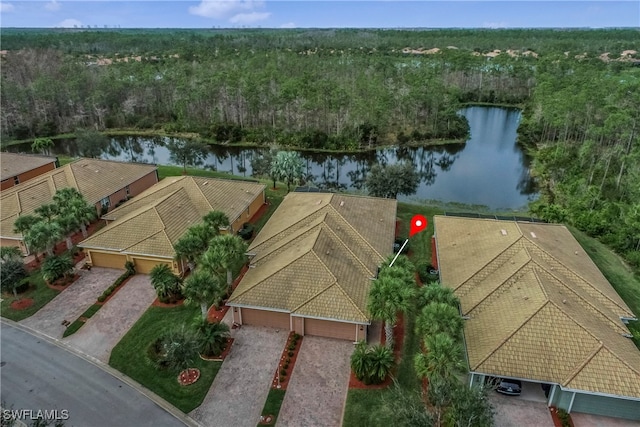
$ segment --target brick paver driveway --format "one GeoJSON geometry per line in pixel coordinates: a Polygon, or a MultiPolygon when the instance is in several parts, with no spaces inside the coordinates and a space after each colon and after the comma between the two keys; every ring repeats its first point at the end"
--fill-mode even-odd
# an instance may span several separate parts
{"type": "Polygon", "coordinates": [[[59,294],[51,301],[32,316],[20,322],[25,325],[53,338],[60,339],[66,327],[61,324],[65,320],[72,322],[78,318],[85,310],[95,303],[98,296],[116,280],[125,270],[101,268],[94,267],[90,271],[82,270],[78,271],[81,277],[59,294]]]}
{"type": "Polygon", "coordinates": [[[231,352],[225,360],[201,406],[188,414],[204,426],[256,427],[259,420],[275,372],[288,335],[287,331],[276,332],[276,329],[245,325],[234,331],[233,336],[235,340],[231,352]]]}
{"type": "Polygon", "coordinates": [[[342,415],[347,393],[350,373],[350,357],[353,351],[354,347],[352,342],[311,336],[305,336],[289,383],[277,422],[278,426],[306,427],[319,426],[325,427],[340,426],[342,421],[342,415]]]}
{"type": "Polygon", "coordinates": [[[115,346],[147,309],[157,296],[148,275],[138,274],[130,278],[124,286],[92,317],[82,327],[79,331],[64,340],[84,353],[95,357],[103,362],[108,363],[111,351],[115,346]]]}
{"type": "Polygon", "coordinates": [[[527,400],[511,396],[504,396],[494,392],[490,391],[489,397],[490,401],[494,407],[494,425],[497,427],[553,427],[554,425],[550,412],[545,402],[527,400]]]}

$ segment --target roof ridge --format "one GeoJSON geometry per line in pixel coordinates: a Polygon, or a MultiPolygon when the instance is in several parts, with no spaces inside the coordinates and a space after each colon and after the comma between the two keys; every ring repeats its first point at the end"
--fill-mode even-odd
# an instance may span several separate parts
{"type": "MultiPolygon", "coordinates": [[[[381,254],[372,246],[370,244],[355,228],[344,216],[340,214],[334,206],[330,203],[328,203],[327,207],[330,207],[332,211],[336,214],[355,232],[358,237],[382,259],[385,257],[381,254]]],[[[333,194],[331,200],[332,200],[335,194],[333,194]]]]}
{"type": "MultiPolygon", "coordinates": [[[[211,210],[215,210],[211,204],[206,196],[200,187],[192,176],[184,176],[183,179],[187,179],[189,183],[193,184],[211,210]]],[[[187,190],[187,195],[191,200],[191,196],[190,198],[187,190]]],[[[183,188],[185,187],[180,187],[183,188]]],[[[193,204],[193,199],[192,202],[193,204]]]]}
{"type": "MultiPolygon", "coordinates": [[[[287,229],[291,230],[303,221],[309,218],[314,215],[318,214],[319,217],[324,213],[322,212],[326,207],[325,205],[319,209],[314,211],[310,214],[301,218],[301,219],[290,225],[287,229]]],[[[255,249],[262,246],[268,242],[272,241],[273,239],[282,234],[283,230],[273,235],[267,239],[261,242],[256,246],[251,249],[255,249]]],[[[327,213],[324,211],[325,218],[327,213]]],[[[324,217],[323,219],[320,223],[324,222],[324,217]]],[[[280,239],[287,238],[286,237],[280,239]]]]}
{"type": "MultiPolygon", "coordinates": [[[[79,190],[78,183],[75,176],[72,166],[75,163],[80,161],[78,160],[79,161],[68,163],[70,164],[64,165],[68,167],[64,170],[69,172],[67,173],[68,177],[70,177],[70,181],[72,181],[74,187],[79,190]]],[[[54,173],[49,176],[50,177],[53,182],[53,177],[54,173]]]]}
{"type": "Polygon", "coordinates": [[[597,336],[593,333],[581,323],[566,313],[558,304],[551,300],[547,301],[552,304],[555,307],[565,316],[577,325],[582,329],[589,335],[602,344],[602,340],[597,336]]]}
{"type": "MultiPolygon", "coordinates": [[[[327,225],[326,227],[322,227],[323,224],[319,224],[321,225],[321,229],[328,229],[331,233],[333,235],[340,241],[342,245],[356,260],[359,264],[363,266],[366,271],[371,274],[375,273],[374,272],[370,270],[364,264],[360,259],[340,237],[332,228],[327,225]]],[[[361,239],[363,237],[358,234],[358,235],[361,239]]],[[[381,257],[380,257],[382,261],[385,258],[381,257]]],[[[378,254],[376,250],[376,254],[378,254]]]]}
{"type": "Polygon", "coordinates": [[[604,347],[604,345],[600,340],[599,344],[591,354],[570,373],[568,378],[564,381],[563,385],[565,386],[575,378],[586,366],[604,347]]]}
{"type": "Polygon", "coordinates": [[[291,311],[293,313],[310,303],[324,293],[328,291],[331,287],[336,287],[338,291],[344,295],[349,303],[354,307],[363,318],[369,319],[369,316],[362,312],[355,302],[349,296],[338,284],[337,280],[332,283],[324,289],[322,290],[312,297],[308,299],[302,304],[297,307],[291,311]]]}
{"type": "MultiPolygon", "coordinates": [[[[126,217],[113,222],[107,226],[99,230],[84,240],[79,243],[78,246],[85,247],[84,242],[88,241],[100,236],[105,233],[116,227],[124,224],[127,222],[139,217],[141,209],[134,211],[139,213],[136,215],[127,215],[126,217]]],[[[144,211],[153,210],[158,219],[162,224],[162,221],[158,213],[155,209],[155,206],[150,206],[144,211]]],[[[147,236],[142,240],[144,240],[158,233],[157,231],[147,236]]],[[[135,242],[132,246],[141,242],[141,240],[135,242]]]]}
{"type": "MultiPolygon", "coordinates": [[[[534,246],[539,250],[552,259],[559,265],[566,270],[571,274],[577,277],[585,283],[591,288],[608,300],[621,309],[625,307],[621,307],[619,303],[610,298],[608,295],[604,294],[601,290],[572,269],[568,267],[563,263],[558,260],[555,256],[545,250],[536,243],[525,238],[526,242],[528,242],[534,246]]],[[[602,274],[602,273],[596,265],[597,270],[602,274]]],[[[581,249],[586,253],[586,251],[580,246],[581,249]]],[[[587,253],[587,257],[589,257],[587,253]]]]}
{"type": "Polygon", "coordinates": [[[335,282],[330,283],[324,288],[320,290],[314,295],[311,297],[307,299],[297,306],[291,310],[291,314],[295,312],[300,308],[306,305],[313,300],[333,286],[337,285],[337,280],[333,281],[335,282]]]}
{"type": "Polygon", "coordinates": [[[537,309],[528,317],[511,333],[506,337],[490,352],[482,359],[478,362],[476,366],[478,366],[483,363],[496,352],[520,330],[525,325],[545,307],[551,302],[548,300],[537,309]]]}

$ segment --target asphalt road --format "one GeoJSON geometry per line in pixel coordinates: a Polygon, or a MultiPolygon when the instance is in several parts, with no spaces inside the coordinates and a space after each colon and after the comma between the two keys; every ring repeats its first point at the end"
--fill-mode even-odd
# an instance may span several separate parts
{"type": "Polygon", "coordinates": [[[68,420],[64,421],[64,427],[165,426],[185,426],[182,422],[137,390],[90,362],[46,340],[25,332],[2,321],[0,333],[0,389],[2,404],[14,409],[51,410],[68,410],[68,420]]]}

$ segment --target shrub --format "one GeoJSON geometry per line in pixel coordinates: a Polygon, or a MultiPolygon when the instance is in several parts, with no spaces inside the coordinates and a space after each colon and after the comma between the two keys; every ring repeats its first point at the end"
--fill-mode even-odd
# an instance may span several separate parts
{"type": "Polygon", "coordinates": [[[158,264],[151,269],[150,276],[152,285],[156,291],[158,297],[162,300],[163,297],[168,299],[173,298],[179,298],[181,291],[181,278],[175,275],[167,264],[158,264]]]}
{"type": "Polygon", "coordinates": [[[557,414],[562,424],[562,427],[571,427],[570,416],[564,409],[558,409],[557,414]]]}
{"type": "Polygon", "coordinates": [[[253,235],[255,228],[253,224],[249,223],[244,223],[242,227],[237,233],[241,238],[245,240],[249,240],[253,235]]]}
{"type": "Polygon", "coordinates": [[[284,370],[288,369],[289,365],[288,361],[287,363],[286,361],[283,365],[283,369],[286,369],[284,370]]]}
{"type": "Polygon", "coordinates": [[[287,370],[284,368],[283,367],[280,371],[280,375],[285,376],[287,375],[287,370]]]}
{"type": "Polygon", "coordinates": [[[97,298],[98,302],[102,302],[101,303],[105,301],[106,300],[106,296],[103,294],[101,295],[97,298]]]}
{"type": "Polygon", "coordinates": [[[285,380],[285,376],[281,375],[279,377],[279,381],[282,382],[286,381],[285,380]]]}
{"type": "Polygon", "coordinates": [[[195,329],[196,329],[200,346],[199,350],[201,354],[208,357],[220,355],[225,347],[230,334],[229,326],[225,323],[219,322],[210,323],[205,319],[198,317],[195,323],[195,329]]]}
{"type": "Polygon", "coordinates": [[[288,347],[289,350],[295,350],[296,345],[294,344],[296,343],[290,343],[288,347]]]}
{"type": "Polygon", "coordinates": [[[200,343],[196,334],[183,326],[180,328],[172,330],[166,333],[153,343],[156,358],[155,359],[159,367],[168,369],[178,371],[188,368],[193,362],[200,348],[200,343]]]}
{"type": "MultiPolygon", "coordinates": [[[[23,284],[27,276],[27,272],[24,266],[23,260],[20,257],[11,255],[8,259],[2,261],[0,268],[0,285],[3,292],[13,292],[16,297],[18,293],[23,292],[23,284]]],[[[28,287],[28,280],[27,282],[27,289],[28,287]]]]}
{"type": "Polygon", "coordinates": [[[286,362],[287,364],[291,362],[291,358],[289,357],[288,356],[285,360],[285,364],[286,362]]]}
{"type": "Polygon", "coordinates": [[[49,256],[43,261],[41,269],[42,275],[47,282],[52,283],[61,278],[69,274],[73,269],[73,261],[69,255],[63,255],[59,256],[49,256]]]}
{"type": "Polygon", "coordinates": [[[364,341],[360,341],[357,345],[351,357],[351,367],[355,375],[358,379],[366,384],[378,384],[384,381],[394,365],[394,359],[393,352],[384,346],[380,345],[372,347],[368,347],[364,341]]]}
{"type": "Polygon", "coordinates": [[[301,337],[301,335],[297,333],[294,333],[293,335],[293,339],[297,340],[296,341],[300,339],[301,337]]]}
{"type": "Polygon", "coordinates": [[[294,356],[294,352],[293,351],[289,351],[288,354],[289,357],[293,357],[294,356]]]}
{"type": "Polygon", "coordinates": [[[135,266],[133,262],[129,261],[128,260],[125,264],[125,269],[128,274],[127,278],[128,277],[132,275],[136,274],[135,266]]]}

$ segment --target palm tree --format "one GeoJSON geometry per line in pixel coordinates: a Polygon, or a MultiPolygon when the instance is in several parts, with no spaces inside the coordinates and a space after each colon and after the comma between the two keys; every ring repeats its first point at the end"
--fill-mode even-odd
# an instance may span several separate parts
{"type": "Polygon", "coordinates": [[[35,213],[48,222],[51,222],[56,216],[59,212],[57,206],[53,204],[45,204],[40,206],[34,210],[35,213]]]}
{"type": "Polygon", "coordinates": [[[163,263],[164,264],[158,264],[153,267],[150,272],[151,283],[156,291],[158,296],[161,301],[169,299],[180,294],[180,285],[181,279],[173,273],[168,265],[163,263]]]}
{"type": "Polygon", "coordinates": [[[41,152],[46,155],[49,155],[50,151],[50,150],[54,145],[53,141],[49,138],[36,138],[32,144],[31,147],[33,152],[41,152]]]}
{"type": "Polygon", "coordinates": [[[427,378],[431,382],[435,379],[448,381],[455,375],[463,370],[464,366],[462,348],[458,342],[446,333],[439,333],[425,337],[425,344],[426,352],[415,355],[414,364],[416,372],[420,377],[427,378]]]}
{"type": "Polygon", "coordinates": [[[78,227],[78,223],[76,218],[73,215],[67,214],[66,215],[57,217],[56,222],[60,227],[63,235],[65,236],[66,246],[69,251],[72,248],[73,244],[71,236],[76,231],[78,227]]]}
{"type": "Polygon", "coordinates": [[[176,260],[186,259],[190,269],[194,270],[196,262],[208,248],[209,242],[217,233],[212,233],[212,228],[204,224],[198,224],[189,228],[178,241],[174,244],[175,256],[176,260]]]}
{"type": "Polygon", "coordinates": [[[214,231],[216,235],[220,234],[219,232],[220,228],[224,228],[229,226],[230,224],[228,217],[223,212],[214,210],[206,214],[203,218],[205,224],[209,226],[214,231]]]}
{"type": "Polygon", "coordinates": [[[22,258],[22,253],[18,247],[14,246],[0,246],[0,262],[9,261],[7,260],[16,258],[21,260],[22,258]]]}
{"type": "Polygon", "coordinates": [[[227,276],[227,287],[230,292],[233,280],[232,269],[238,264],[245,260],[246,256],[247,245],[240,237],[229,234],[225,234],[216,237],[211,240],[209,247],[200,260],[201,265],[213,274],[221,270],[226,270],[227,276]]]}
{"type": "Polygon", "coordinates": [[[200,353],[206,356],[216,356],[222,353],[230,335],[230,328],[226,323],[220,322],[209,323],[206,318],[199,321],[196,326],[200,344],[200,353]]]}
{"type": "Polygon", "coordinates": [[[386,276],[379,278],[373,282],[369,295],[367,307],[372,317],[384,321],[385,325],[385,335],[387,348],[393,349],[393,328],[397,320],[397,316],[398,312],[408,312],[411,306],[411,302],[415,295],[415,286],[409,286],[401,280],[396,278],[386,276]]]}
{"type": "Polygon", "coordinates": [[[42,219],[31,226],[24,236],[24,240],[28,247],[36,253],[39,252],[46,251],[48,255],[53,255],[53,249],[62,235],[62,229],[57,222],[47,222],[42,219]]]}
{"type": "Polygon", "coordinates": [[[199,268],[190,274],[184,282],[182,288],[182,293],[185,297],[185,304],[199,304],[202,312],[202,316],[206,321],[209,308],[209,303],[213,302],[213,306],[217,306],[226,292],[226,288],[223,280],[217,275],[213,275],[207,270],[199,268]]]}
{"type": "Polygon", "coordinates": [[[436,282],[420,287],[418,294],[418,307],[422,308],[431,302],[435,302],[444,303],[456,308],[458,307],[460,303],[458,298],[452,289],[441,285],[436,282]]]}
{"type": "Polygon", "coordinates": [[[376,384],[382,383],[390,372],[393,367],[395,362],[394,359],[393,351],[387,347],[381,345],[377,345],[369,349],[370,359],[371,359],[369,376],[371,383],[376,384]]]}
{"type": "Polygon", "coordinates": [[[455,339],[460,337],[464,326],[462,317],[461,317],[457,308],[445,303],[437,302],[432,302],[423,307],[416,319],[416,331],[420,337],[426,337],[440,333],[445,333],[455,339]]]}
{"type": "Polygon", "coordinates": [[[80,227],[84,238],[88,237],[87,224],[89,224],[97,218],[97,212],[95,206],[89,204],[81,194],[79,198],[72,199],[68,206],[68,213],[73,216],[80,227]]]}
{"type": "Polygon", "coordinates": [[[29,250],[33,250],[35,257],[36,261],[39,261],[38,255],[38,251],[30,248],[26,238],[26,234],[31,228],[34,224],[40,221],[38,217],[31,215],[22,215],[17,217],[14,223],[14,227],[13,231],[23,235],[26,245],[29,250]]]}

